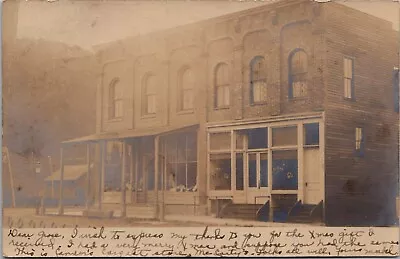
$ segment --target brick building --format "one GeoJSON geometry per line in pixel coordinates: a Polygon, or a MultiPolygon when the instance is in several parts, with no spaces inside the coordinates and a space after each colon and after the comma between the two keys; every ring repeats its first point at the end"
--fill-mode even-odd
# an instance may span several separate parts
{"type": "Polygon", "coordinates": [[[88,180],[89,191],[97,200],[99,208],[104,209],[108,203],[116,203],[123,215],[138,211],[141,204],[150,205],[158,216],[166,213],[215,214],[220,217],[248,217],[263,220],[308,222],[321,220],[328,225],[390,225],[395,223],[395,199],[398,187],[398,113],[393,95],[397,88],[393,86],[393,70],[397,63],[397,35],[389,22],[336,3],[318,3],[298,0],[284,1],[175,28],[99,46],[98,57],[102,65],[102,76],[97,89],[97,134],[63,142],[65,150],[69,145],[88,144],[89,158],[98,161],[88,180]]]}

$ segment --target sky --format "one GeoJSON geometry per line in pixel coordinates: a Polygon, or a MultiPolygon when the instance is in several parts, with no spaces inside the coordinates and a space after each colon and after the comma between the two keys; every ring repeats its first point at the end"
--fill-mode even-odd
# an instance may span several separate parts
{"type": "MultiPolygon", "coordinates": [[[[70,45],[77,45],[86,49],[90,50],[92,46],[148,32],[172,27],[230,13],[263,5],[273,2],[275,0],[237,0],[191,1],[185,0],[179,1],[151,0],[147,1],[119,0],[71,0],[67,1],[41,0],[25,0],[20,3],[18,23],[18,38],[40,38],[55,41],[63,42],[70,45]]],[[[400,3],[389,0],[364,1],[358,0],[351,1],[340,1],[341,3],[387,20],[394,23],[394,29],[398,28],[398,19],[400,3]]]]}

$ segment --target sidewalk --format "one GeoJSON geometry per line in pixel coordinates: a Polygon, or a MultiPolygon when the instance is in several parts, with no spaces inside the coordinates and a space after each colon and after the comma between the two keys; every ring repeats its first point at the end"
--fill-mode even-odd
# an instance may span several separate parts
{"type": "Polygon", "coordinates": [[[165,221],[173,223],[177,223],[179,222],[183,224],[188,223],[197,223],[207,225],[229,226],[244,227],[284,227],[297,226],[297,227],[310,225],[309,224],[287,223],[270,222],[266,222],[247,220],[237,219],[217,218],[213,216],[194,216],[184,215],[186,216],[178,215],[165,215],[165,221]]]}
{"type": "MultiPolygon", "coordinates": [[[[204,215],[200,216],[188,215],[170,214],[165,216],[164,220],[161,222],[165,223],[178,224],[183,226],[187,225],[196,224],[218,226],[225,226],[248,227],[286,227],[295,226],[299,227],[308,225],[310,224],[290,223],[268,222],[264,222],[260,221],[239,219],[229,218],[217,218],[213,215],[207,216],[204,215]]],[[[84,218],[83,213],[84,208],[80,207],[81,208],[64,208],[64,216],[76,216],[84,218]]],[[[46,216],[56,216],[60,217],[58,214],[58,209],[54,208],[50,208],[46,210],[46,216]]],[[[145,219],[150,220],[156,222],[160,222],[152,218],[147,217],[139,218],[134,217],[128,214],[126,219],[130,219],[135,221],[138,220],[138,222],[145,219]]],[[[113,220],[120,218],[120,210],[114,211],[113,220]]],[[[321,224],[315,224],[315,226],[321,226],[321,224]]]]}

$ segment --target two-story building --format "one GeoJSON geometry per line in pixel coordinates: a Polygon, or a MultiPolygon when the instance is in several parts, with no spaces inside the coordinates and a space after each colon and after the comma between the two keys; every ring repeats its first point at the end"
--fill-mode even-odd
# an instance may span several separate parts
{"type": "Polygon", "coordinates": [[[329,225],[390,225],[395,223],[395,199],[398,191],[398,108],[395,104],[392,69],[397,66],[398,40],[391,23],[351,8],[332,2],[322,4],[303,0],[286,0],[256,8],[112,43],[101,47],[98,56],[103,68],[97,91],[97,134],[63,142],[64,146],[82,144],[97,148],[93,157],[98,157],[97,165],[89,178],[88,185],[100,208],[107,203],[119,203],[122,215],[134,213],[141,203],[150,206],[158,213],[215,214],[220,217],[243,217],[263,220],[307,222],[320,220],[329,225]]]}

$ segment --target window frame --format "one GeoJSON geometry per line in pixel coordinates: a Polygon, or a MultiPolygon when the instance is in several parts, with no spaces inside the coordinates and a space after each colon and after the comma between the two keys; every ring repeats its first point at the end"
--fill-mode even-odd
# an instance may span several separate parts
{"type": "Polygon", "coordinates": [[[365,154],[365,131],[363,127],[356,127],[355,130],[355,139],[354,144],[355,142],[354,150],[356,155],[360,157],[363,157],[365,154]],[[358,134],[359,132],[360,134],[360,135],[358,134]]]}
{"type": "Polygon", "coordinates": [[[185,74],[186,73],[190,72],[192,77],[191,79],[194,84],[195,80],[192,68],[188,66],[184,66],[180,71],[179,76],[179,90],[178,111],[181,112],[189,112],[193,111],[195,106],[194,103],[194,89],[195,89],[194,85],[188,87],[188,85],[183,82],[185,74]],[[184,105],[185,105],[185,98],[189,93],[191,96],[192,102],[191,106],[186,108],[184,105]]]}
{"type": "Polygon", "coordinates": [[[344,56],[343,59],[343,92],[344,90],[343,98],[346,100],[355,100],[355,83],[354,83],[355,59],[354,57],[346,56],[344,56]],[[346,77],[346,66],[345,64],[346,60],[350,61],[351,63],[351,77],[346,77]],[[350,80],[350,89],[347,89],[346,86],[346,80],[350,80]],[[347,96],[347,91],[350,90],[350,96],[347,96]]]}
{"type": "Polygon", "coordinates": [[[289,53],[288,60],[288,81],[289,85],[288,96],[289,99],[295,99],[302,98],[307,96],[308,80],[309,64],[308,55],[306,51],[302,48],[297,48],[293,50],[289,53]],[[293,70],[293,58],[294,58],[296,54],[300,53],[300,52],[304,53],[305,57],[305,59],[306,67],[304,72],[298,72],[294,73],[293,70]],[[295,96],[294,93],[294,89],[293,84],[296,82],[301,82],[301,80],[294,80],[294,76],[300,76],[298,75],[303,75],[305,79],[304,80],[306,84],[305,86],[306,90],[304,95],[295,96]]]}
{"type": "Polygon", "coordinates": [[[144,81],[142,89],[142,115],[145,116],[155,116],[157,112],[157,104],[156,106],[157,96],[156,85],[153,86],[149,85],[149,79],[151,79],[151,78],[155,80],[157,79],[155,75],[151,73],[150,72],[147,76],[146,74],[144,81]],[[149,111],[151,110],[149,106],[151,102],[149,102],[149,100],[152,96],[154,99],[153,106],[155,107],[152,107],[154,111],[149,111]],[[150,92],[149,93],[149,88],[150,88],[153,87],[155,88],[150,92]]]}
{"type": "MultiPolygon", "coordinates": [[[[175,188],[179,188],[178,182],[179,174],[178,170],[181,165],[184,170],[185,185],[186,190],[190,189],[194,192],[198,192],[193,190],[194,187],[198,187],[197,177],[198,173],[198,163],[197,148],[198,150],[197,136],[196,132],[182,132],[183,135],[179,136],[177,135],[166,135],[162,141],[164,145],[169,146],[169,149],[164,149],[164,158],[169,167],[173,169],[174,175],[174,182],[175,188]],[[196,180],[193,186],[188,187],[189,180],[188,179],[193,176],[196,180]],[[196,171],[190,176],[189,167],[194,165],[196,167],[196,171]],[[190,159],[189,155],[189,151],[194,151],[195,156],[194,159],[190,159]],[[179,146],[179,142],[180,138],[184,138],[184,145],[179,146]],[[195,140],[192,146],[188,146],[191,138],[195,140]],[[171,159],[169,155],[171,151],[176,155],[171,159]],[[179,157],[179,152],[183,150],[184,157],[179,157]]],[[[168,181],[167,186],[168,188],[169,183],[168,181]]]]}
{"type": "Polygon", "coordinates": [[[229,66],[228,64],[224,62],[220,62],[215,66],[214,73],[214,108],[216,109],[220,109],[229,108],[230,106],[230,92],[229,71],[229,66]],[[227,71],[227,79],[223,78],[223,83],[219,84],[219,71],[223,66],[227,71]],[[222,88],[223,97],[224,103],[221,105],[219,105],[219,90],[222,88]],[[228,96],[227,103],[225,103],[225,95],[227,95],[228,96]]]}
{"type": "MultiPolygon", "coordinates": [[[[117,96],[118,91],[117,90],[118,84],[120,83],[120,79],[119,78],[116,78],[112,79],[108,87],[108,105],[109,103],[108,118],[110,120],[114,120],[121,119],[123,116],[123,94],[120,95],[122,96],[117,96]],[[116,113],[118,104],[120,104],[120,111],[121,115],[116,113]]],[[[122,88],[118,90],[122,91],[122,88]]]]}
{"type": "MultiPolygon", "coordinates": [[[[268,79],[267,70],[267,66],[265,57],[263,56],[258,55],[258,56],[253,57],[250,62],[250,94],[249,92],[250,98],[250,104],[252,105],[265,104],[267,101],[268,94],[267,89],[267,77],[268,79]],[[256,82],[263,82],[264,84],[266,95],[264,99],[260,97],[260,101],[255,101],[254,87],[256,82]],[[263,63],[264,61],[264,73],[265,73],[263,78],[254,79],[255,64],[257,64],[260,59],[263,63]]],[[[263,71],[261,68],[258,72],[263,71]]]]}

